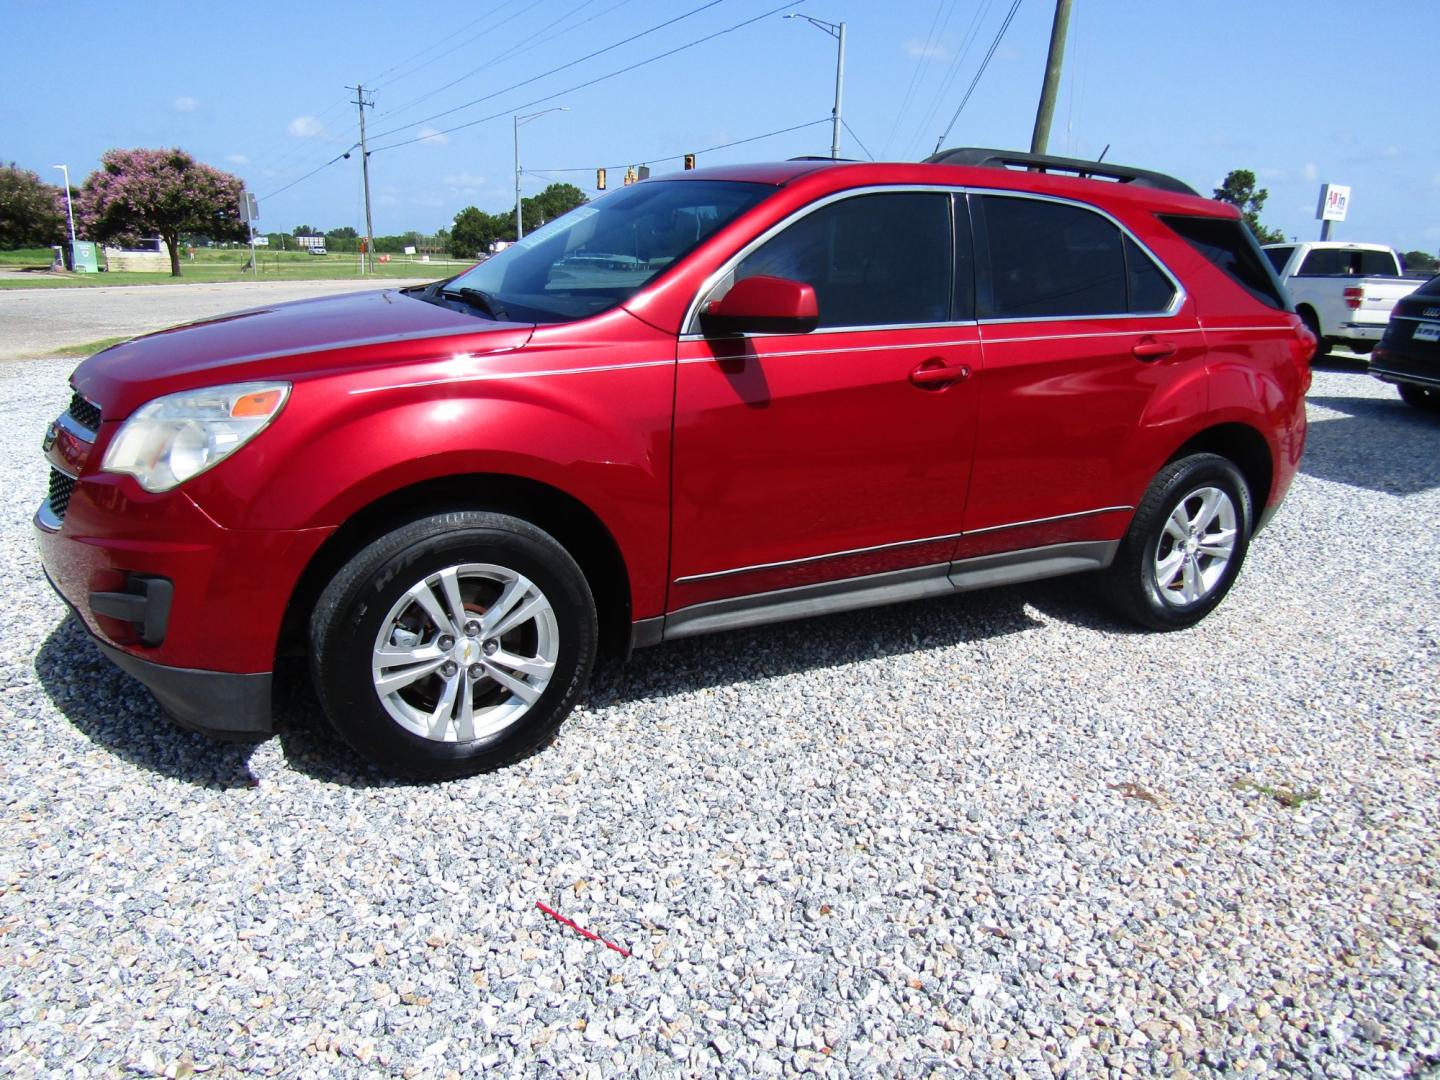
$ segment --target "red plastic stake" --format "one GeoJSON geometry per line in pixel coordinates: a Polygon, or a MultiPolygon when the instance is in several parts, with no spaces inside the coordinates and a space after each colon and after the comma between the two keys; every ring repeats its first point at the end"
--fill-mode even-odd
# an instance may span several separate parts
{"type": "Polygon", "coordinates": [[[598,942],[626,957],[632,955],[629,951],[585,929],[566,917],[560,914],[541,902],[536,901],[536,906],[545,913],[560,922],[570,927],[585,937],[598,942]]]}

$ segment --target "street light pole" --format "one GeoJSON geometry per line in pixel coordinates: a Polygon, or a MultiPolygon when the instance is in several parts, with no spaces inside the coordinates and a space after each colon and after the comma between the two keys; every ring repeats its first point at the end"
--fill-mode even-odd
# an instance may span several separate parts
{"type": "Polygon", "coordinates": [[[846,33],[846,25],[843,21],[837,24],[793,12],[782,17],[789,19],[798,18],[803,19],[836,39],[837,43],[837,62],[835,95],[832,113],[832,137],[831,158],[838,160],[840,152],[844,74],[844,64],[846,33]]]}
{"type": "Polygon", "coordinates": [[[73,259],[73,249],[76,242],[76,235],[71,201],[70,186],[68,175],[68,166],[63,164],[51,166],[62,172],[65,188],[67,214],[73,259]]]}
{"type": "Polygon", "coordinates": [[[523,227],[521,197],[521,185],[522,169],[520,159],[520,149],[518,129],[524,123],[543,115],[557,111],[569,111],[568,107],[558,106],[534,113],[513,116],[515,171],[515,213],[517,242],[523,238],[523,227]]]}

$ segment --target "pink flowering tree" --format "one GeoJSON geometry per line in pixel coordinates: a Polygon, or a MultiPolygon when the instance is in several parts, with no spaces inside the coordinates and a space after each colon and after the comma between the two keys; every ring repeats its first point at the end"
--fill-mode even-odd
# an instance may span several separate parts
{"type": "Polygon", "coordinates": [[[201,235],[217,240],[246,238],[246,228],[239,216],[239,199],[244,185],[239,178],[197,161],[186,152],[176,149],[112,149],[103,155],[100,168],[87,177],[75,210],[86,234],[100,240],[133,241],[143,236],[159,236],[169,248],[172,276],[181,276],[179,244],[181,235],[201,235]]]}

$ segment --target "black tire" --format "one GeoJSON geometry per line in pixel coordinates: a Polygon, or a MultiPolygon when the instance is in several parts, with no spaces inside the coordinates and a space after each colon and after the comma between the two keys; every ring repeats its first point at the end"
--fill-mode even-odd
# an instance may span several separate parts
{"type": "MultiPolygon", "coordinates": [[[[459,511],[428,517],[399,527],[360,550],[338,572],[321,595],[310,620],[311,667],[319,698],[332,725],[352,748],[386,772],[424,780],[452,779],[508,765],[548,742],[573,707],[590,674],[597,651],[598,621],[591,589],[574,559],[555,539],[522,519],[491,512],[459,511]],[[443,625],[423,618],[403,647],[433,650],[432,656],[448,658],[456,649],[467,649],[457,676],[439,670],[406,686],[404,701],[397,689],[384,700],[376,684],[381,631],[411,634],[402,627],[391,631],[396,611],[420,612],[419,601],[405,599],[420,582],[435,581],[449,567],[473,575],[461,582],[472,598],[462,603],[473,632],[484,618],[486,607],[480,600],[486,579],[472,576],[484,567],[524,576],[548,606],[544,630],[534,618],[509,634],[544,635],[554,663],[537,699],[506,726],[462,742],[460,721],[441,719],[454,742],[427,737],[405,726],[390,710],[411,708],[429,688],[437,707],[452,682],[456,711],[463,691],[476,711],[487,701],[520,711],[522,697],[479,672],[491,654],[488,643],[474,656],[481,634],[442,651],[443,625]]],[[[437,584],[431,597],[444,600],[444,589],[437,584]]],[[[511,649],[496,638],[495,649],[511,649]]],[[[522,675],[517,681],[527,685],[532,676],[522,675]]]]}
{"type": "Polygon", "coordinates": [[[1426,411],[1440,411],[1440,390],[1403,383],[1397,385],[1401,398],[1408,404],[1426,411]]]}
{"type": "MultiPolygon", "coordinates": [[[[1220,603],[1234,582],[1245,557],[1254,520],[1249,489],[1235,465],[1223,457],[1203,452],[1171,462],[1155,477],[1140,504],[1111,566],[1102,574],[1102,589],[1109,603],[1122,614],[1148,628],[1165,631],[1185,629],[1199,622],[1220,603]],[[1223,563],[1195,547],[1187,554],[1165,528],[1182,504],[1197,511],[1203,501],[1198,493],[1210,489],[1224,494],[1235,531],[1228,559],[1223,563]],[[1182,574],[1165,587],[1159,579],[1161,559],[1179,558],[1182,569],[1191,558],[1197,595],[1191,600],[1182,595],[1192,579],[1182,574]]],[[[1220,532],[1203,532],[1197,541],[1207,535],[1218,543],[1220,532]]],[[[1213,522],[1223,522],[1226,512],[1222,506],[1213,522]]]]}

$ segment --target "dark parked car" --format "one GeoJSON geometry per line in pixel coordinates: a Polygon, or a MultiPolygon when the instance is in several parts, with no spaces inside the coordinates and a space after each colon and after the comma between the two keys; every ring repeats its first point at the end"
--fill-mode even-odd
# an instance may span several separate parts
{"type": "Polygon", "coordinates": [[[1377,378],[1396,385],[1402,398],[1411,405],[1433,411],[1440,411],[1440,276],[1436,276],[1396,305],[1384,335],[1371,357],[1370,372],[1377,378]]]}

